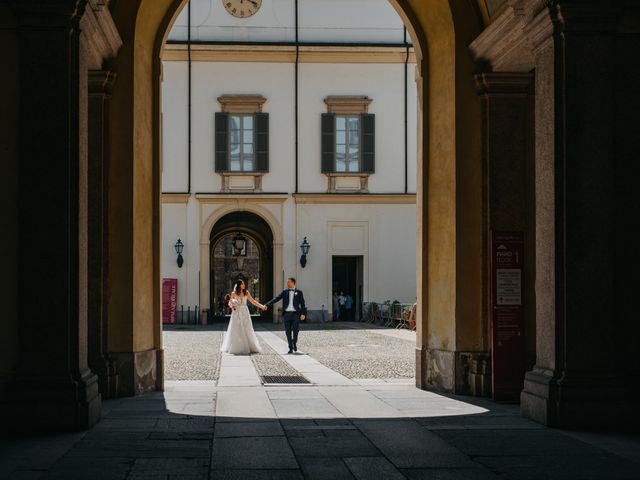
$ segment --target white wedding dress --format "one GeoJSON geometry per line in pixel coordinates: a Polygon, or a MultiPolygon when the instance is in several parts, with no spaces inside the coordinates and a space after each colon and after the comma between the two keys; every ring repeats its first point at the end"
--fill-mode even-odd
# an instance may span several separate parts
{"type": "Polygon", "coordinates": [[[242,298],[241,302],[232,312],[230,322],[222,342],[221,352],[239,355],[246,355],[252,353],[263,353],[253,327],[251,316],[247,304],[247,296],[242,298]]]}

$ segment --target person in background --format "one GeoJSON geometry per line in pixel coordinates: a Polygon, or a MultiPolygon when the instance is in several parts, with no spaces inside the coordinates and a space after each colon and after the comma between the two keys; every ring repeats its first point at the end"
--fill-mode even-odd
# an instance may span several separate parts
{"type": "Polygon", "coordinates": [[[345,319],[346,321],[346,306],[345,308],[346,302],[346,298],[344,292],[345,291],[340,291],[340,293],[338,297],[339,308],[340,314],[340,319],[344,321],[345,319]]]}
{"type": "Polygon", "coordinates": [[[353,302],[354,304],[353,297],[348,293],[350,292],[346,292],[345,297],[346,320],[351,321],[355,320],[354,319],[353,312],[353,302]]]}
{"type": "Polygon", "coordinates": [[[340,319],[340,312],[339,295],[337,290],[333,292],[332,299],[332,303],[333,321],[339,321],[340,319]]]}

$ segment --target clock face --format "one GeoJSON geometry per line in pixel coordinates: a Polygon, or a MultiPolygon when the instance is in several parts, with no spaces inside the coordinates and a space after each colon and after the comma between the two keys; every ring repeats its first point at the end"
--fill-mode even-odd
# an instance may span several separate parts
{"type": "Polygon", "coordinates": [[[221,0],[226,10],[232,15],[239,18],[246,18],[254,15],[260,8],[263,0],[221,0]]]}

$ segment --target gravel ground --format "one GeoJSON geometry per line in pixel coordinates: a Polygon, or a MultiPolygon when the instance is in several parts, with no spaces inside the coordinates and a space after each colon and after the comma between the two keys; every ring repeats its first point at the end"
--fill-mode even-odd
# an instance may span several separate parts
{"type": "Polygon", "coordinates": [[[263,350],[263,354],[259,355],[251,355],[251,358],[259,375],[263,376],[267,375],[274,376],[292,376],[299,375],[299,372],[296,370],[284,360],[281,357],[271,346],[261,339],[260,344],[263,350]]]}
{"type": "MultiPolygon", "coordinates": [[[[415,376],[414,342],[375,333],[365,330],[372,327],[367,325],[362,328],[349,328],[346,324],[324,323],[326,324],[302,324],[299,342],[300,349],[328,367],[350,378],[411,378],[415,376]]],[[[164,327],[165,380],[218,380],[220,361],[221,356],[219,350],[226,324],[205,326],[164,327]]],[[[264,353],[260,355],[251,355],[258,374],[279,376],[298,375],[297,371],[286,362],[265,341],[261,340],[264,353]]],[[[263,328],[273,332],[285,341],[286,337],[281,324],[260,323],[257,331],[263,328]]],[[[360,323],[350,324],[359,327],[360,323]]]]}
{"type": "Polygon", "coordinates": [[[172,326],[164,326],[163,331],[164,354],[165,360],[165,380],[218,380],[220,357],[220,348],[223,335],[226,325],[222,325],[176,327],[172,326]]]}
{"type": "MultiPolygon", "coordinates": [[[[300,350],[310,355],[324,365],[351,379],[380,378],[410,378],[415,376],[415,342],[400,339],[378,334],[359,328],[350,328],[343,324],[326,323],[322,324],[306,324],[302,323],[298,344],[300,350]]],[[[282,325],[271,325],[267,327],[283,339],[287,339],[282,329],[282,325]]],[[[368,324],[365,328],[371,328],[368,324]]]]}

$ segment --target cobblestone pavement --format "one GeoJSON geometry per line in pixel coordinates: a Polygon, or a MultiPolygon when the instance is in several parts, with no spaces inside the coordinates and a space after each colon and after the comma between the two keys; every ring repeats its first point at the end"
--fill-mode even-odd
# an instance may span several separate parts
{"type": "Polygon", "coordinates": [[[259,375],[264,376],[295,376],[299,374],[293,367],[283,360],[279,353],[277,352],[269,345],[265,341],[261,340],[260,343],[264,353],[260,355],[252,355],[251,358],[256,369],[259,375]]]}
{"type": "MultiPolygon", "coordinates": [[[[385,329],[355,322],[343,323],[301,324],[299,348],[326,366],[351,379],[362,379],[413,378],[415,374],[415,335],[411,332],[398,332],[392,329],[385,329]]],[[[218,380],[220,357],[219,349],[227,323],[207,326],[196,326],[164,327],[165,379],[170,380],[218,380]]],[[[265,354],[250,356],[259,375],[295,375],[297,371],[281,358],[266,342],[260,341],[265,354]]],[[[256,323],[256,331],[269,330],[286,341],[283,324],[256,323]]]]}
{"type": "Polygon", "coordinates": [[[222,338],[226,325],[221,324],[206,326],[164,326],[163,337],[165,365],[165,380],[218,380],[220,361],[220,349],[222,338]]]}
{"type": "MultiPolygon", "coordinates": [[[[302,323],[298,343],[300,350],[310,355],[324,365],[351,379],[394,378],[415,378],[415,333],[405,331],[404,339],[391,336],[384,333],[396,334],[395,329],[383,329],[356,322],[340,323],[308,324],[302,323]]],[[[270,324],[266,327],[275,333],[282,339],[287,339],[282,325],[270,324]]]]}

